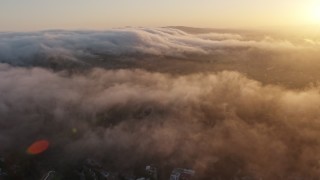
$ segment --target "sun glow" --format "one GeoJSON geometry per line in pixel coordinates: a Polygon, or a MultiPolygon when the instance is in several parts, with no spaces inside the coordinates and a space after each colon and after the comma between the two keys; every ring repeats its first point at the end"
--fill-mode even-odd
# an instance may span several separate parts
{"type": "Polygon", "coordinates": [[[314,4],[311,9],[310,12],[311,20],[313,23],[320,24],[320,4],[319,2],[315,4],[314,4]]]}

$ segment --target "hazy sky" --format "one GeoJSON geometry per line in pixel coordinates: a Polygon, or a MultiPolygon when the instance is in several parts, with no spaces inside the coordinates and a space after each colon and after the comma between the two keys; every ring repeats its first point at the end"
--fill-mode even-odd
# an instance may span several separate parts
{"type": "Polygon", "coordinates": [[[11,30],[31,30],[61,28],[77,28],[100,29],[113,27],[134,26],[158,26],[179,25],[203,27],[256,27],[273,26],[300,25],[316,21],[312,18],[311,11],[316,11],[314,7],[317,3],[316,0],[163,0],[159,1],[151,0],[52,0],[0,0],[0,30],[4,31],[11,30]]]}

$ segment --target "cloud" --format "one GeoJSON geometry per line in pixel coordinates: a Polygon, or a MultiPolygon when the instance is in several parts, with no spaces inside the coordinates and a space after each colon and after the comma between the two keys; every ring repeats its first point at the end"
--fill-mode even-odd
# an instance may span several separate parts
{"type": "Polygon", "coordinates": [[[222,33],[204,33],[206,34],[202,34],[196,35],[199,37],[203,39],[216,40],[226,40],[230,39],[235,40],[242,40],[243,38],[242,36],[238,34],[222,33]]]}
{"type": "MultiPolygon", "coordinates": [[[[60,163],[67,164],[86,157],[98,158],[112,169],[124,169],[131,168],[140,163],[156,163],[160,166],[186,166],[196,169],[198,178],[207,179],[213,176],[227,178],[241,174],[268,179],[287,178],[298,175],[310,178],[319,176],[320,170],[318,165],[320,154],[318,121],[319,117],[320,98],[319,87],[313,87],[303,90],[289,90],[277,86],[263,85],[257,81],[249,79],[240,73],[228,71],[217,73],[201,73],[177,76],[164,73],[149,72],[142,70],[107,70],[96,68],[80,74],[69,74],[65,72],[54,72],[40,68],[19,68],[6,65],[0,65],[0,154],[5,155],[22,153],[35,139],[49,139],[51,151],[39,161],[46,162],[40,169],[53,167],[60,163]]],[[[33,171],[37,171],[36,165],[33,171]]]]}
{"type": "MultiPolygon", "coordinates": [[[[101,160],[106,167],[112,170],[130,170],[153,162],[163,169],[171,169],[175,167],[188,167],[196,169],[198,179],[210,179],[215,176],[224,179],[231,179],[237,176],[250,176],[268,179],[288,179],[294,176],[301,176],[309,179],[320,176],[319,161],[319,117],[320,97],[318,81],[320,77],[318,61],[320,57],[317,40],[276,38],[266,34],[260,36],[254,33],[228,32],[189,33],[173,28],[126,28],[103,31],[74,31],[58,30],[23,33],[0,33],[0,155],[22,166],[21,174],[25,174],[31,166],[35,174],[51,169],[63,172],[68,170],[67,165],[73,166],[85,158],[93,158],[101,160]],[[39,157],[26,157],[25,152],[29,145],[40,139],[47,139],[50,143],[49,150],[39,157]]],[[[32,179],[38,177],[27,174],[32,179]]]]}
{"type": "Polygon", "coordinates": [[[218,54],[222,51],[250,50],[255,49],[262,51],[274,52],[285,51],[294,51],[309,48],[310,44],[306,46],[295,44],[288,40],[283,40],[261,39],[260,40],[248,39],[239,34],[221,33],[191,34],[174,28],[125,28],[123,29],[113,29],[105,31],[72,31],[58,30],[23,33],[0,33],[0,62],[15,65],[26,66],[31,64],[36,65],[59,64],[72,63],[70,64],[93,63],[89,60],[96,59],[106,59],[105,56],[119,57],[128,56],[141,56],[145,55],[181,58],[189,58],[193,56],[208,56],[218,54]]]}

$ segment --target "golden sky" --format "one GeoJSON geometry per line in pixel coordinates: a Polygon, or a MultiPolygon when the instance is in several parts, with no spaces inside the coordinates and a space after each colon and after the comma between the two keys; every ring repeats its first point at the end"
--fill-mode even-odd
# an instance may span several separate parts
{"type": "Polygon", "coordinates": [[[253,28],[276,27],[316,24],[320,24],[320,0],[163,0],[159,1],[147,0],[67,0],[27,0],[2,0],[0,6],[0,31],[15,30],[30,30],[66,28],[79,29],[103,29],[112,27],[135,26],[173,26],[178,25],[200,27],[235,28],[253,28]]]}

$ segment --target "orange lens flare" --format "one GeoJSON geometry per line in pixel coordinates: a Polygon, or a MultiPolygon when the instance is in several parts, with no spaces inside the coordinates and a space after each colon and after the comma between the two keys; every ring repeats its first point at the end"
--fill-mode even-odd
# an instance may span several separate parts
{"type": "Polygon", "coordinates": [[[28,147],[27,152],[28,154],[35,155],[40,154],[48,149],[49,145],[49,142],[46,140],[41,140],[37,141],[32,144],[28,147]]]}

